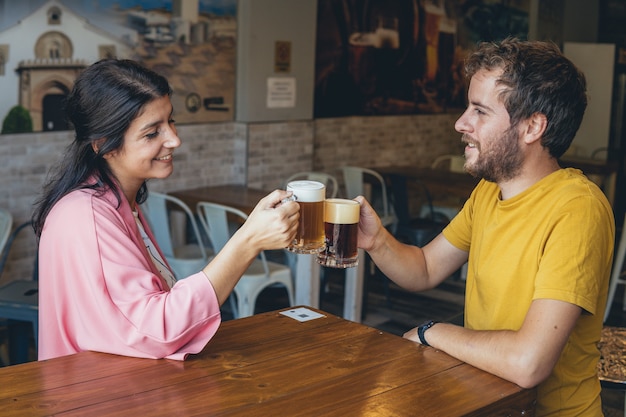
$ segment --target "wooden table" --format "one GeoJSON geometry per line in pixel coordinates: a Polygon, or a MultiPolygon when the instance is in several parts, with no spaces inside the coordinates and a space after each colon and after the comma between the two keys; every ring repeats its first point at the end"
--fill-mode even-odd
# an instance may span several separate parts
{"type": "Polygon", "coordinates": [[[178,198],[185,202],[192,210],[195,210],[197,203],[203,201],[211,202],[230,206],[238,209],[249,215],[259,201],[271,192],[248,187],[244,185],[219,185],[217,186],[208,186],[169,192],[169,194],[178,198]]]}
{"type": "Polygon", "coordinates": [[[185,362],[141,359],[91,352],[84,352],[50,360],[1,368],[0,408],[3,416],[146,416],[366,416],[534,416],[535,390],[528,390],[461,362],[439,351],[378,330],[325,313],[325,317],[301,323],[275,311],[224,323],[200,355],[192,355],[185,362]]]}
{"type": "MultiPolygon", "coordinates": [[[[218,186],[208,186],[171,192],[168,193],[184,201],[194,211],[198,202],[205,201],[217,203],[234,207],[248,214],[252,211],[260,199],[266,196],[270,191],[251,188],[244,185],[220,185],[218,186]]],[[[316,255],[301,254],[296,256],[295,287],[295,303],[310,306],[315,308],[319,307],[320,281],[320,266],[316,260],[316,255]]],[[[344,310],[343,317],[349,320],[361,322],[364,267],[361,261],[358,267],[346,269],[346,280],[344,294],[344,310]]],[[[359,249],[359,256],[361,260],[365,259],[365,253],[359,249]]]]}
{"type": "MultiPolygon", "coordinates": [[[[421,181],[428,189],[434,199],[447,196],[455,196],[461,204],[468,198],[474,188],[480,180],[467,173],[459,173],[442,169],[420,168],[409,165],[399,165],[397,166],[378,167],[372,168],[387,178],[394,175],[421,181]]],[[[587,158],[570,158],[559,160],[560,166],[578,168],[590,179],[602,188],[611,204],[614,204],[616,180],[618,168],[614,161],[605,161],[587,158]]]]}
{"type": "Polygon", "coordinates": [[[454,172],[442,169],[420,168],[413,166],[398,165],[400,166],[394,166],[380,167],[372,168],[388,179],[393,176],[400,176],[409,179],[418,180],[424,184],[428,189],[433,199],[445,197],[454,196],[461,204],[468,198],[475,187],[480,180],[467,173],[462,173],[454,172]]]}

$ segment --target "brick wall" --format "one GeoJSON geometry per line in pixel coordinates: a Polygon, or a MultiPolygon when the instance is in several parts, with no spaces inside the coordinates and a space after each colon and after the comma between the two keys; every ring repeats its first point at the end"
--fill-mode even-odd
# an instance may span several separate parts
{"type": "Polygon", "coordinates": [[[292,121],[281,123],[258,123],[249,125],[248,130],[248,185],[257,188],[271,190],[277,188],[283,188],[285,179],[292,174],[302,171],[309,171],[313,169],[313,138],[315,130],[315,121],[292,121]]]}
{"type": "MultiPolygon", "coordinates": [[[[165,180],[156,180],[149,183],[150,189],[166,192],[171,190],[197,186],[230,183],[246,183],[246,171],[245,167],[247,142],[245,125],[234,123],[213,123],[206,125],[186,125],[177,127],[183,143],[175,153],[175,169],[173,174],[165,180]]],[[[8,209],[13,216],[15,225],[30,219],[33,205],[38,197],[48,172],[61,157],[66,147],[73,138],[73,131],[43,133],[7,135],[0,136],[0,206],[8,209]]],[[[0,278],[0,284],[16,279],[30,279],[35,251],[35,239],[30,229],[26,229],[19,236],[11,250],[7,264],[0,278]]]]}
{"type": "Polygon", "coordinates": [[[458,115],[453,114],[443,115],[368,117],[356,117],[332,119],[318,119],[315,123],[314,156],[313,166],[316,170],[325,171],[336,175],[339,182],[343,183],[339,168],[346,165],[369,167],[379,167],[393,165],[414,165],[420,167],[429,166],[436,156],[451,153],[462,154],[464,147],[460,140],[460,135],[454,129],[454,123],[458,115]]]}
{"type": "MultiPolygon", "coordinates": [[[[298,171],[319,170],[335,174],[341,182],[339,168],[344,165],[379,166],[394,164],[413,164],[426,167],[438,155],[449,153],[462,153],[460,135],[454,131],[453,125],[457,115],[428,115],[422,116],[357,117],[286,122],[245,124],[229,122],[178,126],[179,135],[184,142],[175,154],[175,170],[171,177],[164,180],[154,180],[149,183],[150,189],[163,192],[196,186],[237,183],[270,190],[282,186],[288,176],[298,171]]],[[[32,134],[0,135],[0,206],[8,209],[14,217],[14,224],[29,220],[33,204],[39,194],[47,173],[60,158],[73,136],[72,132],[44,132],[32,134]]],[[[10,253],[9,261],[0,279],[0,284],[15,279],[30,279],[36,244],[31,233],[22,233],[10,253]]]]}

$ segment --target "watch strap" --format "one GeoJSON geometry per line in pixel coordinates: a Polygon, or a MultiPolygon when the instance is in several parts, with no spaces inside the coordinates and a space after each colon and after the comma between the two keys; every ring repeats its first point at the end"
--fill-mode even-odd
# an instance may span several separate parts
{"type": "Polygon", "coordinates": [[[438,322],[431,320],[424,323],[417,328],[417,333],[421,344],[426,346],[430,346],[425,337],[425,331],[429,329],[438,322]]]}

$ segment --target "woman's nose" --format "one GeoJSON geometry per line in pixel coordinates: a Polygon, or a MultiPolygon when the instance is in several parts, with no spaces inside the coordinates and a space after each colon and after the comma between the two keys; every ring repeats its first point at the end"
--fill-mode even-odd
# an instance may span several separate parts
{"type": "Polygon", "coordinates": [[[177,133],[176,129],[171,129],[168,134],[168,136],[166,141],[164,145],[165,146],[169,148],[176,148],[180,146],[182,142],[177,133]]]}

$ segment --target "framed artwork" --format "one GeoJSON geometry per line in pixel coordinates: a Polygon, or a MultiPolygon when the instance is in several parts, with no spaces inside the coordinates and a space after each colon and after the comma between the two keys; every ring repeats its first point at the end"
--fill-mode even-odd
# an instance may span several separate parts
{"type": "Polygon", "coordinates": [[[315,117],[335,117],[353,115],[381,115],[456,112],[465,107],[465,82],[462,70],[463,58],[476,42],[493,40],[511,36],[526,38],[528,33],[529,0],[318,0],[315,96],[315,117]]]}
{"type": "Polygon", "coordinates": [[[30,114],[34,131],[65,130],[69,129],[62,110],[64,100],[71,89],[76,75],[87,66],[101,59],[114,57],[135,60],[161,74],[169,80],[173,90],[172,98],[177,123],[199,123],[234,120],[236,42],[237,26],[236,20],[237,0],[24,0],[18,1],[0,0],[0,120],[4,119],[13,107],[20,106],[30,114]]]}

